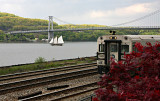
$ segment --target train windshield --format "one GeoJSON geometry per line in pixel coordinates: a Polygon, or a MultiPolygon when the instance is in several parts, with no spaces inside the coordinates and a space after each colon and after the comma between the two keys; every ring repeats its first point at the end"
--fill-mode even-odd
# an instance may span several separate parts
{"type": "Polygon", "coordinates": [[[117,52],[118,51],[117,46],[117,44],[111,44],[110,48],[111,50],[111,52],[117,52]]]}
{"type": "Polygon", "coordinates": [[[124,52],[129,52],[129,45],[122,45],[121,50],[122,54],[124,52]]]}

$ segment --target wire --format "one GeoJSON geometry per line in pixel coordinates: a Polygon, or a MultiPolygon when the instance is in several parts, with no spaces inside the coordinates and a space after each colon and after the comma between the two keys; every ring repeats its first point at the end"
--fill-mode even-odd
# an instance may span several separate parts
{"type": "Polygon", "coordinates": [[[72,23],[70,23],[65,21],[58,18],[54,16],[52,17],[60,21],[61,22],[68,24],[75,25],[76,26],[80,26],[72,23]]]}
{"type": "Polygon", "coordinates": [[[160,12],[160,8],[159,10],[157,10],[149,14],[139,18],[132,20],[127,22],[114,25],[111,26],[118,26],[125,25],[131,23],[136,22],[140,20],[142,20],[149,17],[154,15],[160,12]]]}

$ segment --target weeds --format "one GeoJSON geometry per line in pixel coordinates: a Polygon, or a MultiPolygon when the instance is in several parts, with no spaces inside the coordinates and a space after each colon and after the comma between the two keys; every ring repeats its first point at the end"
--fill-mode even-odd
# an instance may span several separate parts
{"type": "Polygon", "coordinates": [[[96,58],[95,59],[91,58],[88,57],[88,58],[82,60],[78,59],[69,60],[57,61],[53,61],[45,62],[45,59],[42,57],[40,57],[36,59],[35,62],[36,63],[30,64],[21,65],[17,66],[13,66],[5,68],[0,68],[0,75],[3,75],[16,73],[25,72],[38,70],[42,70],[47,69],[60,67],[64,66],[75,65],[83,63],[88,63],[95,62],[96,58]]]}
{"type": "Polygon", "coordinates": [[[37,59],[36,57],[35,63],[42,63],[46,61],[46,59],[42,57],[38,57],[37,59]]]}

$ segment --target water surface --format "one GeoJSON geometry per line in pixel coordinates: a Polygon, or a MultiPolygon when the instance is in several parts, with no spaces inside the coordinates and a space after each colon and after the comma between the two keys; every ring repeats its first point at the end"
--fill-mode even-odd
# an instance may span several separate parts
{"type": "Polygon", "coordinates": [[[36,58],[40,57],[44,57],[47,61],[50,61],[54,59],[56,60],[65,59],[75,58],[80,57],[91,56],[95,56],[96,54],[97,47],[97,43],[95,42],[67,42],[62,46],[52,46],[46,43],[1,43],[0,46],[0,66],[4,66],[20,64],[28,63],[32,63],[34,62],[36,58]]]}

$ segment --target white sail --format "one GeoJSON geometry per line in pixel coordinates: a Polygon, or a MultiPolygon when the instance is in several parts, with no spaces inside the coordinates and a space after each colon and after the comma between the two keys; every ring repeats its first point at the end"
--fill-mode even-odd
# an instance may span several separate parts
{"type": "Polygon", "coordinates": [[[58,43],[57,36],[54,38],[54,44],[57,44],[58,43]]]}
{"type": "Polygon", "coordinates": [[[58,39],[58,44],[63,44],[64,42],[62,37],[61,35],[58,39]]]}
{"type": "Polygon", "coordinates": [[[53,43],[54,41],[53,37],[49,43],[53,43]]]}

